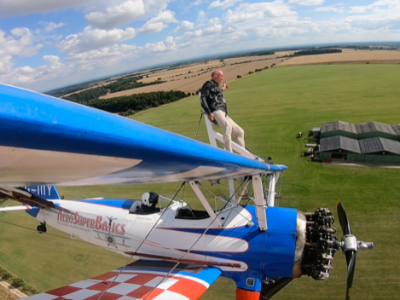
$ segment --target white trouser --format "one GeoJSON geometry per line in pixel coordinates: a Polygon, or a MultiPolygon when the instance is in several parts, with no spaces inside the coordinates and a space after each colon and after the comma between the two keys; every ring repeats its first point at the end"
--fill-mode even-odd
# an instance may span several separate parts
{"type": "Polygon", "coordinates": [[[236,139],[236,141],[241,147],[245,148],[244,134],[244,130],[238,125],[228,116],[221,110],[215,110],[213,113],[216,121],[217,121],[219,127],[223,130],[224,134],[223,133],[224,144],[225,150],[232,152],[231,134],[233,134],[236,139]]]}

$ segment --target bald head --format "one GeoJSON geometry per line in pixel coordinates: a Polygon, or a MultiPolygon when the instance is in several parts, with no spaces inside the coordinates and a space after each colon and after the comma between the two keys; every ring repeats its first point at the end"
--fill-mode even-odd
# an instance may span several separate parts
{"type": "Polygon", "coordinates": [[[223,81],[224,77],[224,75],[222,71],[220,70],[214,70],[212,73],[212,80],[219,84],[223,81]]]}

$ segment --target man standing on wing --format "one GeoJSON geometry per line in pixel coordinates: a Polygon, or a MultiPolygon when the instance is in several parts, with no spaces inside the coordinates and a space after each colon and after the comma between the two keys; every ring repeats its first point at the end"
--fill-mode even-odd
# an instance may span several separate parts
{"type": "Polygon", "coordinates": [[[201,104],[210,121],[217,122],[218,126],[223,130],[224,134],[223,135],[225,150],[232,152],[231,135],[232,133],[235,137],[237,142],[241,147],[245,148],[244,134],[244,130],[233,121],[228,115],[226,102],[223,96],[223,91],[230,87],[224,83],[221,89],[219,86],[223,81],[224,76],[222,70],[216,70],[212,72],[212,80],[207,81],[203,86],[201,90],[201,104]]]}

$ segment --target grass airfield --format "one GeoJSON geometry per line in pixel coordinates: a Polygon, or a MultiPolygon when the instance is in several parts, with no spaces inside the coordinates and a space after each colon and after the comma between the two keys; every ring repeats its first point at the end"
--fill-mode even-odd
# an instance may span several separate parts
{"type": "MultiPolygon", "coordinates": [[[[400,208],[399,193],[400,169],[347,166],[313,163],[300,156],[306,142],[294,136],[300,131],[306,133],[309,129],[331,121],[340,120],[353,123],[376,121],[391,124],[400,124],[400,88],[398,82],[400,75],[400,65],[356,64],[288,67],[269,69],[230,83],[230,89],[225,93],[228,103],[230,116],[246,130],[246,146],[257,155],[272,156],[274,164],[285,164],[290,168],[283,174],[280,206],[297,208],[303,211],[313,211],[319,207],[329,207],[337,217],[335,205],[339,198],[344,204],[354,233],[359,240],[374,241],[375,249],[358,253],[351,299],[397,299],[400,288],[400,263],[395,254],[400,246],[400,208]]],[[[17,276],[39,291],[48,290],[106,272],[125,264],[128,258],[72,239],[62,233],[49,228],[50,235],[41,235],[32,230],[3,223],[9,222],[33,229],[38,225],[36,221],[23,212],[0,214],[0,266],[17,276]]],[[[134,115],[132,119],[193,138],[200,118],[200,107],[198,97],[193,97],[134,115]]],[[[293,281],[272,299],[345,299],[346,275],[345,257],[337,252],[330,279],[321,283],[305,277],[293,281]]],[[[154,190],[160,194],[176,192],[181,184],[176,183],[169,185],[151,185],[59,188],[59,192],[67,198],[75,198],[104,196],[112,198],[139,198],[144,191],[154,190]]],[[[221,277],[200,299],[235,299],[235,284],[231,281],[221,277]]],[[[179,196],[185,199],[195,208],[198,204],[187,187],[179,196]]],[[[198,134],[199,141],[208,141],[203,119],[198,134]]],[[[337,220],[338,236],[342,237],[337,220]]]]}

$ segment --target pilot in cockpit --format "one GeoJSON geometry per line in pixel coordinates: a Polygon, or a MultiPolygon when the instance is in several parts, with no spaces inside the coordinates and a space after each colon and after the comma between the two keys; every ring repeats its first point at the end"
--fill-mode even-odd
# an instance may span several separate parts
{"type": "Polygon", "coordinates": [[[140,207],[139,211],[145,213],[157,212],[160,211],[158,207],[157,209],[156,206],[158,202],[159,197],[157,193],[153,192],[147,192],[143,194],[141,199],[142,201],[141,207],[140,207]]]}

